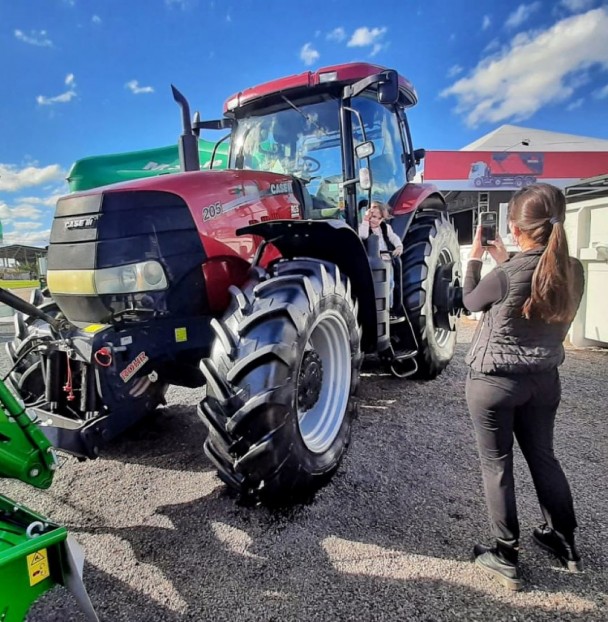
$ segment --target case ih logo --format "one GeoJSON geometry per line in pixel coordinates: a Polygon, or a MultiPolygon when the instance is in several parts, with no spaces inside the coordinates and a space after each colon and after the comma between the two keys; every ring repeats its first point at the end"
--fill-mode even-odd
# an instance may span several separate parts
{"type": "Polygon", "coordinates": [[[85,218],[75,219],[65,221],[64,226],[66,230],[78,229],[91,228],[96,226],[99,216],[93,216],[85,218]]]}
{"type": "Polygon", "coordinates": [[[127,367],[120,372],[120,376],[124,383],[127,383],[139,369],[140,369],[148,362],[149,358],[145,352],[141,352],[127,367]]]}
{"type": "Polygon", "coordinates": [[[292,192],[292,182],[284,182],[280,183],[276,183],[270,184],[270,192],[273,194],[283,194],[292,192]]]}

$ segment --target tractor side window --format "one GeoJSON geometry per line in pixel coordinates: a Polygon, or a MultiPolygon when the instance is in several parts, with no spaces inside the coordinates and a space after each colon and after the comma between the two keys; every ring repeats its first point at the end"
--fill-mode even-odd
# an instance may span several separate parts
{"type": "MultiPolygon", "coordinates": [[[[387,203],[393,195],[405,185],[407,180],[403,158],[403,145],[399,121],[397,116],[392,109],[379,104],[375,99],[364,97],[357,97],[353,101],[351,106],[360,112],[366,132],[367,140],[374,141],[375,151],[369,162],[372,175],[372,197],[387,203]]],[[[358,127],[354,124],[354,139],[355,145],[363,141],[363,137],[358,127]]]]}

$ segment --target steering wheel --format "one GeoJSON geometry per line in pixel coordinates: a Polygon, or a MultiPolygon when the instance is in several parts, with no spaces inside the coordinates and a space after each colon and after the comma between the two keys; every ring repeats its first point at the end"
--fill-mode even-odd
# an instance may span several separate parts
{"type": "Polygon", "coordinates": [[[312,157],[308,156],[302,156],[301,159],[303,168],[303,172],[308,174],[316,172],[321,168],[321,163],[316,159],[312,157]]]}

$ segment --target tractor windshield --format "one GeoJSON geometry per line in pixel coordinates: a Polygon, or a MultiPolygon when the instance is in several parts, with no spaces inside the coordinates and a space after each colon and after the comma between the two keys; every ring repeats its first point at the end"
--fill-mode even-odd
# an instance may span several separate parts
{"type": "Polygon", "coordinates": [[[342,208],[343,200],[341,195],[343,176],[338,100],[327,100],[297,107],[286,104],[286,108],[274,112],[254,111],[251,115],[240,118],[233,137],[230,167],[235,168],[277,172],[296,176],[304,180],[311,195],[327,208],[342,208]]]}

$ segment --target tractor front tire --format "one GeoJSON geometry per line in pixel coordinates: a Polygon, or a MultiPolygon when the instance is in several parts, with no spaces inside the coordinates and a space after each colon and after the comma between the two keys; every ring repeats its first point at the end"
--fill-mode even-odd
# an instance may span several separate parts
{"type": "MultiPolygon", "coordinates": [[[[19,394],[25,405],[29,406],[41,402],[45,397],[44,361],[40,354],[40,347],[44,347],[44,343],[56,338],[54,331],[43,321],[33,316],[25,316],[18,311],[15,317],[15,336],[13,340],[7,342],[5,347],[10,359],[12,366],[10,377],[13,387],[19,394]]],[[[31,302],[51,317],[56,317],[60,314],[60,310],[54,301],[45,299],[41,296],[36,296],[31,302]]]]}
{"type": "Polygon", "coordinates": [[[421,379],[433,379],[448,365],[454,354],[456,343],[456,331],[439,326],[438,310],[433,300],[433,290],[436,278],[441,268],[453,262],[455,271],[460,265],[460,253],[456,232],[444,213],[436,210],[424,210],[417,213],[405,236],[404,245],[405,250],[402,256],[403,270],[403,293],[405,306],[418,343],[417,372],[411,377],[421,379]]]}
{"type": "Polygon", "coordinates": [[[199,414],[209,429],[204,451],[216,467],[220,478],[243,497],[272,506],[280,506],[307,500],[332,477],[346,451],[349,442],[362,356],[356,305],[352,298],[349,280],[331,263],[305,258],[277,262],[268,273],[261,272],[240,290],[232,287],[232,302],[221,320],[212,322],[216,335],[210,357],[200,364],[206,379],[206,395],[199,407],[199,414]]]}

